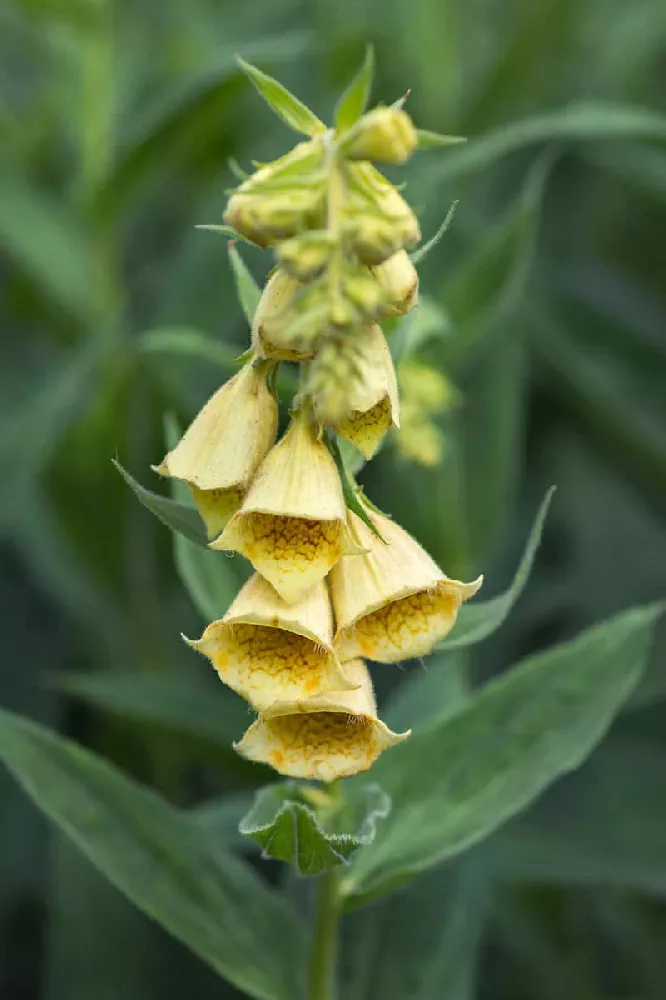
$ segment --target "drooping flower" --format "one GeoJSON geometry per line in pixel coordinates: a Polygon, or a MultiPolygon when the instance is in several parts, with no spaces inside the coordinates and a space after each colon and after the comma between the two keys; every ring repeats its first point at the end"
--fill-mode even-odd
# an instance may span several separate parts
{"type": "Polygon", "coordinates": [[[350,690],[353,686],[342,673],[332,647],[333,618],[327,588],[323,581],[315,584],[298,604],[287,605],[264,578],[256,573],[244,586],[224,617],[208,626],[199,640],[187,640],[190,645],[210,659],[222,681],[247,700],[258,711],[274,703],[302,700],[326,692],[350,690]]]}
{"type": "Polygon", "coordinates": [[[353,558],[343,558],[331,573],[330,579],[336,622],[335,647],[341,662],[361,656],[381,662],[390,663],[427,654],[452,628],[461,604],[475,594],[481,586],[482,576],[471,584],[449,579],[419,544],[403,529],[388,517],[368,509],[367,513],[381,535],[383,542],[353,513],[349,513],[351,533],[366,552],[353,558]]]}
{"type": "Polygon", "coordinates": [[[355,376],[346,384],[346,415],[334,425],[335,432],[352,443],[369,460],[375,453],[382,439],[391,426],[399,427],[400,409],[396,374],[388,345],[380,327],[374,324],[359,332],[357,340],[358,346],[355,376]]]}
{"type": "Polygon", "coordinates": [[[210,547],[217,549],[238,551],[251,561],[256,570],[270,582],[284,601],[291,604],[300,601],[312,586],[323,579],[343,554],[357,551],[349,535],[342,489],[335,463],[326,446],[320,441],[307,409],[302,407],[295,415],[285,435],[269,453],[256,475],[241,508],[210,547]]]}
{"type": "Polygon", "coordinates": [[[396,734],[377,718],[376,705],[370,677],[365,663],[359,659],[345,664],[345,676],[356,686],[355,690],[334,694],[324,694],[302,701],[276,703],[264,710],[235,747],[241,755],[251,760],[268,764],[284,775],[327,782],[368,770],[383,751],[406,739],[410,732],[396,734]]]}
{"type": "Polygon", "coordinates": [[[277,402],[267,383],[268,365],[249,362],[212,396],[195,418],[176,447],[169,452],[155,471],[162,475],[186,481],[191,488],[194,500],[207,529],[208,537],[213,539],[222,531],[229,519],[238,509],[254,474],[273,444],[277,435],[278,413],[277,402]]]}

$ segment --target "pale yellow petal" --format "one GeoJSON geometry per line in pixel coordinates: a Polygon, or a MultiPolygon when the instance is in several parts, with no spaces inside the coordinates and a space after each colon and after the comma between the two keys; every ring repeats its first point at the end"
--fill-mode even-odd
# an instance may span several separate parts
{"type": "Polygon", "coordinates": [[[295,418],[282,440],[273,448],[258,471],[242,507],[211,546],[217,549],[238,551],[251,561],[256,570],[270,582],[284,600],[290,603],[299,601],[316,582],[321,581],[344,553],[356,550],[349,536],[344,499],[336,466],[326,446],[317,440],[315,428],[303,416],[295,418]]]}
{"type": "Polygon", "coordinates": [[[396,375],[391,355],[383,333],[378,325],[373,325],[363,331],[358,358],[358,376],[350,386],[348,400],[348,415],[334,427],[335,431],[355,446],[368,460],[373,456],[387,431],[393,426],[399,427],[399,399],[396,375]]]}
{"type": "Polygon", "coordinates": [[[222,489],[202,490],[194,486],[190,487],[195,504],[200,515],[206,526],[207,536],[209,540],[216,538],[228,523],[230,519],[241,507],[243,496],[243,491],[241,487],[233,487],[229,489],[222,489]]]}
{"type": "Polygon", "coordinates": [[[360,656],[389,663],[427,654],[452,628],[462,602],[473,596],[481,586],[482,578],[468,584],[449,579],[415,540],[392,520],[375,512],[367,511],[386,543],[377,538],[356,515],[349,514],[355,538],[367,551],[362,555],[343,558],[331,573],[330,581],[337,627],[334,645],[342,662],[360,656]]]}
{"type": "Polygon", "coordinates": [[[326,586],[320,581],[299,605],[286,605],[267,582],[256,573],[245,585],[223,619],[208,626],[200,640],[188,642],[191,646],[209,658],[223,681],[260,711],[275,703],[309,698],[329,691],[345,691],[355,687],[355,683],[342,673],[331,645],[332,631],[332,614],[326,586]]]}
{"type": "Polygon", "coordinates": [[[328,782],[367,770],[384,750],[404,740],[410,733],[397,734],[390,731],[376,716],[371,682],[365,664],[360,660],[345,666],[350,678],[360,683],[358,690],[334,696],[324,695],[301,702],[285,703],[272,706],[260,715],[236,746],[237,751],[248,759],[269,764],[282,774],[294,777],[328,782]]]}
{"type": "Polygon", "coordinates": [[[199,490],[230,490],[236,488],[245,489],[275,440],[278,416],[277,403],[267,384],[265,367],[259,367],[249,363],[211,397],[196,417],[177,446],[167,454],[157,471],[164,475],[184,480],[199,490]]]}

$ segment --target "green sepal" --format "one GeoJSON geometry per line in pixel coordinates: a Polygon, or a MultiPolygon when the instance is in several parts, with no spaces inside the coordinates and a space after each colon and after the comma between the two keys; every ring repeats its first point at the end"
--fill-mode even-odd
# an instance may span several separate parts
{"type": "Polygon", "coordinates": [[[483,640],[492,634],[502,625],[527,583],[540,542],[544,524],[556,487],[552,486],[545,495],[535,519],[522,557],[510,587],[503,593],[489,600],[464,605],[460,610],[457,621],[449,636],[438,645],[437,650],[450,649],[474,644],[483,640]]]}
{"type": "Polygon", "coordinates": [[[351,478],[345,466],[336,435],[331,434],[327,436],[325,440],[334,459],[340,478],[346,507],[358,516],[379,540],[386,544],[385,540],[370,518],[365,508],[359,499],[359,492],[358,488],[351,478]]]}
{"type": "Polygon", "coordinates": [[[300,133],[313,136],[326,130],[326,127],[311,110],[276,80],[238,56],[237,61],[241,68],[260,95],[277,115],[291,128],[300,133]]]}
{"type": "Polygon", "coordinates": [[[263,788],[256,795],[253,806],[239,824],[240,833],[253,839],[262,847],[263,857],[289,862],[301,876],[316,876],[339,866],[349,864],[352,855],[359,847],[369,845],[374,840],[377,821],[385,818],[390,814],[391,803],[389,798],[377,784],[366,785],[355,794],[353,802],[341,803],[337,797],[323,789],[292,781],[288,781],[263,788]]]}
{"type": "Polygon", "coordinates": [[[366,109],[370,95],[374,73],[374,50],[372,45],[368,43],[363,64],[342,95],[336,107],[334,117],[335,127],[338,134],[342,134],[351,128],[361,116],[366,109]]]}
{"type": "Polygon", "coordinates": [[[261,295],[261,290],[239,253],[233,241],[228,243],[228,252],[239,300],[244,314],[251,327],[261,295]]]}
{"type": "Polygon", "coordinates": [[[204,526],[194,506],[177,501],[153,492],[142,486],[115,458],[112,462],[124,479],[144,506],[173,532],[180,534],[201,547],[207,548],[208,543],[204,526]]]}
{"type": "Polygon", "coordinates": [[[426,150],[461,144],[467,141],[466,137],[446,135],[423,129],[417,129],[418,145],[418,150],[426,150]]]}
{"type": "Polygon", "coordinates": [[[452,204],[447,213],[444,220],[434,235],[424,244],[415,251],[409,255],[411,261],[414,266],[418,265],[435,247],[440,241],[444,234],[448,229],[453,219],[458,203],[457,199],[452,204]]]}

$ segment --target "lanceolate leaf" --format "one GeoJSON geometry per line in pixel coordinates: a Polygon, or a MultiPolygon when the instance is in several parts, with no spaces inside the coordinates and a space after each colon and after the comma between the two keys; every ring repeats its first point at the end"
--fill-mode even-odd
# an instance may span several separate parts
{"type": "Polygon", "coordinates": [[[371,90],[374,72],[374,50],[371,44],[366,47],[365,59],[362,66],[341,97],[336,108],[334,119],[337,132],[342,133],[351,128],[364,112],[367,106],[371,90]]]}
{"type": "Polygon", "coordinates": [[[207,544],[206,533],[202,522],[195,508],[182,502],[164,497],[145,488],[117,461],[113,459],[113,463],[144,506],[168,527],[171,531],[181,534],[192,542],[205,548],[207,544]]]}
{"type": "Polygon", "coordinates": [[[232,241],[228,245],[228,250],[240,303],[248,323],[252,325],[254,315],[261,296],[261,290],[246,265],[232,241]]]}
{"type": "MultiPolygon", "coordinates": [[[[316,811],[308,797],[308,787],[289,781],[260,790],[250,811],[242,820],[239,828],[241,833],[257,841],[263,849],[264,857],[278,859],[293,864],[301,875],[316,875],[349,862],[352,855],[361,846],[371,843],[375,835],[377,821],[385,819],[390,811],[390,800],[378,785],[366,785],[354,799],[354,806],[337,813],[335,800],[316,811]]],[[[326,792],[314,790],[325,798],[326,792]]]]}
{"type": "Polygon", "coordinates": [[[604,734],[616,713],[635,687],[645,669],[661,605],[652,605],[623,613],[579,635],[576,639],[531,657],[471,698],[458,713],[419,730],[376,765],[375,775],[391,796],[395,807],[373,843],[359,852],[353,869],[343,883],[349,897],[375,894],[472,846],[526,806],[561,774],[577,767],[604,734]]]}
{"type": "Polygon", "coordinates": [[[437,231],[429,240],[410,255],[412,263],[416,266],[423,260],[440,241],[452,222],[458,202],[454,201],[437,231]]]}
{"type": "Polygon", "coordinates": [[[215,364],[227,374],[234,374],[238,367],[237,351],[194,328],[184,327],[159,327],[144,332],[137,339],[137,351],[148,357],[158,355],[174,355],[196,359],[208,365],[215,364]]]}
{"type": "Polygon", "coordinates": [[[60,827],[115,886],[222,975],[247,994],[260,1000],[295,1000],[303,995],[301,954],[306,943],[297,919],[284,900],[269,890],[249,868],[211,839],[204,829],[99,758],[35,724],[0,709],[0,757],[35,802],[60,827]]]}
{"type": "Polygon", "coordinates": [[[311,136],[325,131],[326,127],[311,110],[276,80],[249,63],[239,57],[237,61],[256,89],[266,102],[288,126],[298,132],[311,136]]]}
{"type": "Polygon", "coordinates": [[[541,504],[527,542],[525,550],[511,585],[504,593],[487,601],[478,601],[462,606],[456,624],[448,637],[441,642],[437,648],[441,650],[458,648],[479,642],[488,637],[502,625],[527,583],[539,545],[545,521],[555,489],[551,487],[541,504]]]}

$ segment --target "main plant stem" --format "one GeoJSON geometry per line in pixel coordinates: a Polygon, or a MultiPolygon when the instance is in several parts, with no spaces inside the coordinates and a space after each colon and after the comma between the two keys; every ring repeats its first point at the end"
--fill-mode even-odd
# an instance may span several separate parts
{"type": "Polygon", "coordinates": [[[308,1000],[335,1000],[335,989],[338,925],[340,910],[339,879],[335,869],[320,876],[317,886],[317,900],[314,933],[310,960],[308,1000]]]}

